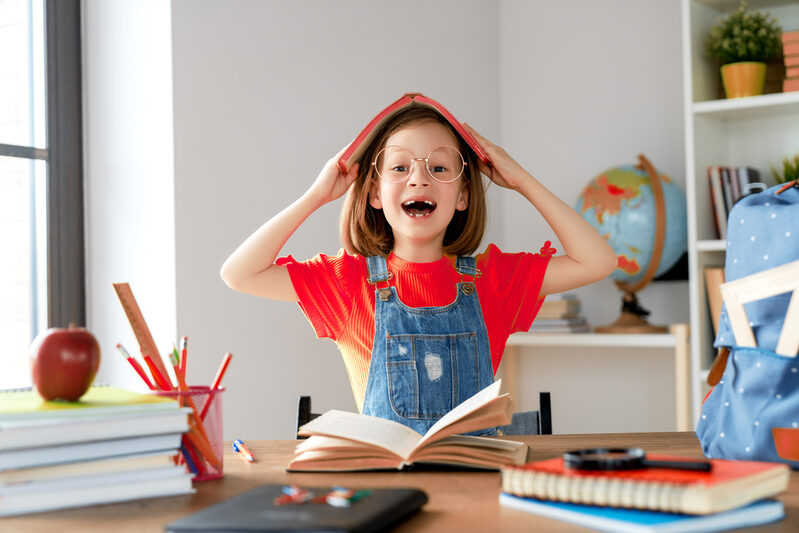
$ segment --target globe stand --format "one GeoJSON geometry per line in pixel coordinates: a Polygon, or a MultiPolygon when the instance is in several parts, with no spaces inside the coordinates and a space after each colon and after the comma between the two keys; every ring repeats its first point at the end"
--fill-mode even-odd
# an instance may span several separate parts
{"type": "Polygon", "coordinates": [[[646,319],[650,312],[639,305],[637,297],[635,293],[625,291],[622,297],[622,310],[620,316],[611,324],[604,326],[599,326],[595,328],[595,333],[625,333],[629,334],[640,333],[665,333],[669,331],[668,327],[655,325],[650,324],[646,319]]]}
{"type": "Polygon", "coordinates": [[[595,333],[624,333],[628,334],[643,333],[664,333],[668,331],[668,327],[651,325],[646,321],[649,311],[640,306],[637,299],[636,293],[649,284],[654,277],[662,255],[666,229],[666,214],[663,187],[659,176],[654,167],[643,154],[638,154],[639,163],[636,167],[646,172],[649,176],[655,204],[656,220],[654,244],[648,267],[641,279],[633,285],[618,281],[614,282],[623,291],[621,315],[611,324],[594,328],[595,333]]]}

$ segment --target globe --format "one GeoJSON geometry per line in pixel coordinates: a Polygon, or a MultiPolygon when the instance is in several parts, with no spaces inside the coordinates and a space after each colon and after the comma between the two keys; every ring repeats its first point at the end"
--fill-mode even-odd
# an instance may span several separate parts
{"type": "MultiPolygon", "coordinates": [[[[678,185],[666,175],[660,174],[643,155],[639,155],[639,163],[635,165],[623,165],[606,170],[590,181],[580,194],[575,208],[607,241],[617,255],[617,269],[610,275],[627,294],[629,299],[635,300],[635,292],[640,290],[654,278],[668,271],[680,259],[687,247],[687,227],[685,195],[678,185]]],[[[627,310],[641,310],[637,314],[644,316],[649,313],[640,308],[636,301],[627,310]]]]}

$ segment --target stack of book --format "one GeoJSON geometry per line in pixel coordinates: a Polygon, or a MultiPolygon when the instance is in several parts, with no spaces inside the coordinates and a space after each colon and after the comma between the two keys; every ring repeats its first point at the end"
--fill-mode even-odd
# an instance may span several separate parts
{"type": "Polygon", "coordinates": [[[726,232],[727,220],[729,213],[736,202],[745,196],[766,190],[768,186],[761,180],[759,170],[749,167],[710,166],[707,170],[711,195],[710,199],[718,238],[726,240],[726,232]]]}
{"type": "MultiPolygon", "coordinates": [[[[596,471],[576,470],[565,467],[562,457],[518,466],[507,465],[501,468],[502,480],[501,505],[512,508],[605,531],[617,532],[628,531],[719,531],[774,522],[785,516],[782,502],[771,499],[788,488],[791,469],[783,464],[746,461],[710,460],[713,468],[709,472],[656,468],[620,471],[596,471]]],[[[647,454],[648,458],[656,460],[691,460],[683,458],[647,454]]]]}
{"type": "Polygon", "coordinates": [[[191,474],[175,462],[183,433],[188,430],[187,408],[181,408],[176,401],[147,394],[141,394],[110,386],[94,386],[77,402],[45,402],[33,389],[0,391],[0,516],[6,516],[74,507],[193,492],[191,474]]]}
{"type": "Polygon", "coordinates": [[[581,333],[590,331],[589,325],[585,318],[580,315],[581,303],[576,295],[569,293],[549,295],[543,303],[529,331],[535,333],[581,333]]]}
{"type": "Polygon", "coordinates": [[[783,32],[782,36],[784,60],[786,72],[783,84],[783,92],[799,91],[799,30],[783,32]]]}

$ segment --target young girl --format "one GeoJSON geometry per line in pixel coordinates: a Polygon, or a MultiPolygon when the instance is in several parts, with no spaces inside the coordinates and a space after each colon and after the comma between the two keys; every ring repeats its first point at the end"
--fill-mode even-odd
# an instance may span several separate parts
{"type": "Polygon", "coordinates": [[[616,266],[616,255],[601,236],[573,209],[553,195],[508,154],[463,124],[492,162],[485,165],[443,116],[431,108],[412,106],[400,111],[381,127],[359,161],[344,174],[337,164],[343,151],[328,161],[313,184],[299,199],[261,226],[227,260],[220,271],[223,279],[232,289],[264,297],[297,302],[319,336],[334,339],[344,358],[359,411],[400,422],[423,434],[448,411],[492,382],[509,334],[529,329],[545,295],[572,289],[607,277],[616,266]],[[556,234],[567,254],[555,257],[547,242],[538,254],[523,253],[507,254],[490,244],[478,257],[470,257],[482,240],[487,215],[481,171],[500,186],[519,192],[537,209],[556,234]],[[311,213],[348,192],[341,216],[341,238],[345,248],[335,257],[322,254],[301,263],[290,256],[276,259],[285,242],[311,213]]]}

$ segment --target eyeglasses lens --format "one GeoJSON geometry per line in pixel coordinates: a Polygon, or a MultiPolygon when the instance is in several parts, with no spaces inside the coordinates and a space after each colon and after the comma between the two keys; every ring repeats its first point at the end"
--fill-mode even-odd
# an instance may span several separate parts
{"type": "MultiPolygon", "coordinates": [[[[441,146],[431,151],[427,158],[423,158],[426,162],[426,169],[429,175],[438,182],[446,183],[458,179],[463,173],[465,165],[460,152],[453,147],[441,146]]],[[[381,179],[392,182],[397,183],[406,180],[412,171],[414,159],[407,150],[398,146],[388,146],[379,152],[374,164],[376,170],[381,179]]]]}

